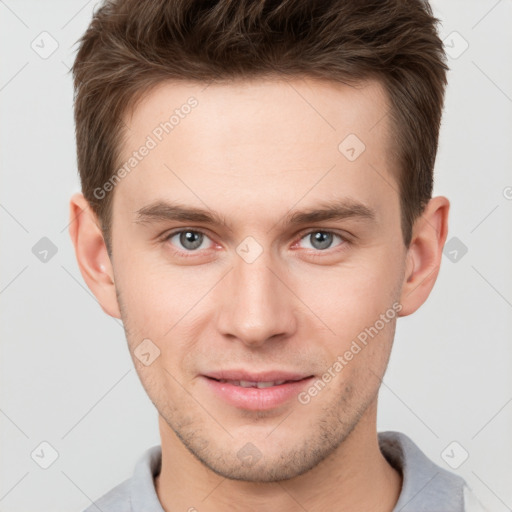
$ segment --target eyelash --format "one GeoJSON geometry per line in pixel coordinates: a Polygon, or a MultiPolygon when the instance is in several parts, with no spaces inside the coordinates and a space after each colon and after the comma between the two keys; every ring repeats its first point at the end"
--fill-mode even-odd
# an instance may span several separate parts
{"type": "MultiPolygon", "coordinates": [[[[342,235],[336,231],[320,229],[316,228],[305,232],[301,232],[293,246],[307,236],[318,232],[330,234],[338,237],[342,240],[339,245],[332,248],[328,248],[324,250],[314,249],[306,249],[313,257],[320,256],[325,253],[327,254],[331,254],[336,251],[345,249],[349,241],[347,236],[342,235]]],[[[209,238],[211,237],[205,232],[200,229],[181,228],[164,235],[162,241],[165,242],[169,242],[171,238],[180,233],[187,232],[199,233],[209,238]]],[[[173,248],[174,252],[185,257],[193,257],[201,251],[196,250],[192,251],[188,251],[176,249],[173,248]]]]}

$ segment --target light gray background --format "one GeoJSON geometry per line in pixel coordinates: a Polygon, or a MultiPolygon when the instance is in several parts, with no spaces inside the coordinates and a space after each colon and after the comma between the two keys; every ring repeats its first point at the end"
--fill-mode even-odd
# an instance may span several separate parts
{"type": "MultiPolygon", "coordinates": [[[[2,186],[0,190],[1,259],[0,290],[1,323],[0,424],[1,439],[0,512],[79,511],[131,474],[136,461],[146,448],[158,443],[157,414],[139,382],[128,353],[121,323],[105,315],[86,287],[79,272],[67,229],[69,196],[79,189],[76,167],[70,67],[75,56],[73,44],[88,26],[95,1],[0,1],[0,35],[3,51],[0,72],[2,186]],[[48,237],[59,251],[44,264],[31,251],[42,237],[48,237]],[[32,41],[49,51],[52,40],[39,35],[46,30],[58,43],[58,49],[45,60],[31,48],[32,41]],[[52,450],[39,446],[45,440],[58,452],[58,459],[46,470],[32,459],[48,460],[52,450]]],[[[407,433],[437,464],[450,469],[440,455],[451,442],[458,442],[449,460],[458,462],[465,449],[470,457],[455,471],[464,477],[490,511],[503,512],[512,508],[512,340],[512,168],[512,0],[448,1],[432,3],[443,24],[439,31],[455,57],[448,60],[451,68],[436,171],[436,195],[447,195],[452,202],[449,239],[456,236],[469,250],[455,262],[444,256],[439,279],[429,300],[415,315],[399,320],[394,350],[380,395],[379,430],[398,430],[407,433]],[[464,40],[470,45],[464,53],[464,40]]]]}

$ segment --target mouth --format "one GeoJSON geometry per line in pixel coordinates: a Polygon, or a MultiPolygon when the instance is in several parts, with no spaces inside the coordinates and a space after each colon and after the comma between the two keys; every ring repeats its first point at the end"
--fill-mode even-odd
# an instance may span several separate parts
{"type": "Polygon", "coordinates": [[[229,380],[223,379],[217,380],[219,379],[213,379],[219,382],[224,383],[228,383],[232,385],[246,388],[257,387],[258,389],[262,389],[281,385],[286,383],[293,382],[297,382],[289,380],[267,381],[259,381],[229,380]]]}
{"type": "Polygon", "coordinates": [[[241,371],[226,371],[212,373],[201,376],[209,389],[218,398],[237,408],[249,410],[267,410],[282,406],[298,396],[301,390],[313,380],[314,376],[280,371],[275,372],[253,373],[241,371]]]}

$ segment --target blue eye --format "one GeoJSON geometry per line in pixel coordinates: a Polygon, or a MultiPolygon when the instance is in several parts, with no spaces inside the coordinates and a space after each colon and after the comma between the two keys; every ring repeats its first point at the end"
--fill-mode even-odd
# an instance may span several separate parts
{"type": "Polygon", "coordinates": [[[335,237],[337,237],[343,243],[343,238],[339,235],[330,231],[316,230],[317,231],[312,231],[306,234],[301,240],[310,240],[310,244],[312,249],[318,250],[322,251],[330,248],[332,244],[335,237]]]}
{"type": "MultiPolygon", "coordinates": [[[[212,240],[202,231],[190,229],[182,229],[171,233],[166,236],[164,241],[169,242],[176,248],[177,252],[188,253],[197,253],[202,250],[211,248],[212,240]]],[[[302,236],[298,242],[302,248],[323,252],[331,248],[343,245],[346,241],[342,236],[331,231],[317,229],[309,232],[302,236]],[[303,241],[309,242],[309,245],[302,245],[303,241]],[[333,245],[336,239],[340,240],[338,244],[333,245]]]]}
{"type": "Polygon", "coordinates": [[[182,230],[177,232],[172,233],[165,239],[171,241],[175,246],[176,244],[173,239],[177,238],[181,247],[187,251],[195,251],[201,248],[208,248],[206,247],[201,247],[204,241],[209,239],[203,232],[192,230],[182,230]]]}

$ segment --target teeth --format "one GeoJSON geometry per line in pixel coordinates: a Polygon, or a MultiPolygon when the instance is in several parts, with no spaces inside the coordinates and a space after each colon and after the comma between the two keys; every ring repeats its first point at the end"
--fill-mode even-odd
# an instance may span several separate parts
{"type": "Polygon", "coordinates": [[[260,389],[267,388],[274,386],[280,385],[286,382],[285,380],[275,381],[258,382],[252,381],[228,381],[223,379],[219,382],[228,382],[233,385],[242,387],[247,388],[252,387],[256,387],[260,389]]]}
{"type": "Polygon", "coordinates": [[[261,389],[262,388],[266,388],[271,387],[277,384],[274,382],[258,382],[257,385],[257,387],[261,389]]]}
{"type": "Polygon", "coordinates": [[[257,382],[245,381],[240,380],[238,384],[234,384],[239,386],[247,388],[248,387],[255,387],[257,386],[257,382]]]}

